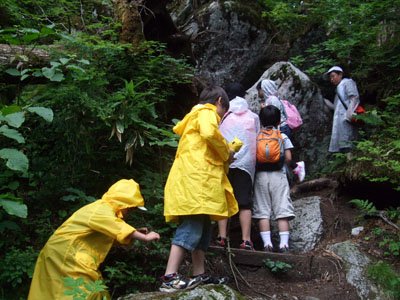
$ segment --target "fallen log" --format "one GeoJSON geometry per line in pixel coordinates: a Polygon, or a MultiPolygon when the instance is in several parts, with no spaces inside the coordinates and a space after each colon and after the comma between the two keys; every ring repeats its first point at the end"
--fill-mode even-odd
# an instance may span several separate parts
{"type": "Polygon", "coordinates": [[[16,67],[18,63],[23,63],[30,67],[37,67],[46,65],[49,60],[50,60],[50,56],[49,52],[43,49],[39,48],[33,48],[32,45],[28,46],[20,46],[4,44],[0,44],[0,65],[8,67],[16,67]]]}

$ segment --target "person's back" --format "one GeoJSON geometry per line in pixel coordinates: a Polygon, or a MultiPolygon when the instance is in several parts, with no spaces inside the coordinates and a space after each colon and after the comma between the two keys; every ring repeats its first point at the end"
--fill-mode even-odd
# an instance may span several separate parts
{"type": "MultiPolygon", "coordinates": [[[[231,99],[229,111],[225,115],[220,125],[220,129],[223,135],[230,143],[236,136],[244,143],[239,152],[235,154],[234,160],[229,167],[228,177],[239,205],[239,218],[241,226],[242,236],[242,240],[239,246],[241,249],[253,250],[253,244],[250,237],[251,233],[251,215],[252,201],[251,196],[255,170],[256,146],[256,137],[260,127],[258,116],[249,110],[247,101],[243,98],[245,94],[244,87],[238,83],[233,83],[226,86],[227,96],[231,99]]],[[[228,230],[228,220],[223,220],[218,222],[219,232],[216,243],[225,247],[228,230]]]]}
{"type": "MultiPolygon", "coordinates": [[[[244,92],[239,96],[232,96],[229,110],[222,119],[219,127],[222,134],[229,142],[234,139],[235,136],[239,138],[243,143],[243,145],[238,153],[235,154],[234,161],[230,164],[230,168],[238,168],[244,170],[251,176],[252,180],[254,179],[255,166],[256,140],[257,133],[260,129],[260,124],[259,117],[249,109],[247,101],[243,98],[244,92]]],[[[229,97],[229,84],[226,88],[229,97]]]]}
{"type": "Polygon", "coordinates": [[[230,194],[225,192],[225,188],[231,189],[224,170],[224,164],[229,158],[230,154],[228,144],[219,131],[218,126],[220,119],[214,105],[209,103],[200,103],[193,107],[192,110],[172,129],[176,134],[180,135],[180,139],[175,160],[170,172],[165,188],[165,199],[164,214],[167,222],[172,221],[177,221],[180,216],[200,214],[212,215],[214,219],[219,219],[234,214],[236,200],[230,194]],[[233,210],[229,212],[226,211],[226,201],[229,203],[228,208],[233,210]]]}
{"type": "Polygon", "coordinates": [[[209,246],[211,235],[211,220],[218,220],[229,217],[237,213],[238,207],[233,191],[225,172],[225,166],[232,157],[233,153],[218,129],[220,119],[229,108],[229,100],[224,90],[220,87],[212,86],[203,90],[200,95],[200,103],[193,108],[174,128],[174,132],[181,136],[175,159],[170,171],[165,188],[164,205],[164,214],[167,222],[172,221],[179,223],[174,236],[165,273],[161,278],[161,285],[159,290],[163,292],[173,292],[177,290],[193,288],[201,283],[226,283],[226,278],[215,278],[205,273],[205,253],[209,246]],[[191,278],[184,278],[178,272],[186,251],[191,252],[193,266],[191,278]]]}
{"type": "MultiPolygon", "coordinates": [[[[144,241],[149,241],[159,239],[159,234],[152,232],[144,235],[123,220],[124,211],[137,207],[142,208],[144,201],[140,192],[139,185],[133,180],[122,179],[117,182],[98,200],[79,209],[59,227],[49,239],[41,251],[37,260],[28,297],[29,300],[42,299],[46,300],[55,299],[71,299],[71,297],[64,294],[65,288],[63,281],[64,277],[81,278],[87,283],[101,279],[99,268],[114,243],[127,244],[134,238],[144,241]]],[[[97,293],[97,299],[109,298],[108,292],[97,293]]]]}
{"type": "MultiPolygon", "coordinates": [[[[288,220],[294,218],[294,211],[290,196],[289,184],[286,176],[286,172],[284,167],[277,170],[271,170],[260,168],[256,172],[254,187],[253,206],[253,218],[259,220],[260,234],[264,244],[264,251],[273,251],[273,246],[271,241],[270,220],[273,215],[278,222],[280,238],[279,252],[287,252],[289,248],[289,225],[288,220]]],[[[274,106],[270,105],[261,109],[260,114],[260,122],[264,128],[274,128],[276,131],[280,121],[280,111],[274,106]]],[[[291,150],[293,146],[289,138],[283,133],[281,133],[283,140],[286,164],[291,161],[291,150]]]]}

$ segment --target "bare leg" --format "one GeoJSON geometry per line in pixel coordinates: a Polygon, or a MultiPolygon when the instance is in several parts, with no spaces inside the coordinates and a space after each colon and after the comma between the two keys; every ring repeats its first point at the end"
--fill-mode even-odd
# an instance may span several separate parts
{"type": "Polygon", "coordinates": [[[260,232],[270,231],[270,220],[268,219],[260,219],[259,222],[259,228],[260,232]]]}
{"type": "Polygon", "coordinates": [[[165,274],[166,275],[174,273],[178,273],[179,267],[184,257],[185,253],[185,249],[179,246],[175,245],[171,245],[171,248],[169,257],[165,274]]]}
{"type": "Polygon", "coordinates": [[[193,272],[193,276],[196,276],[205,273],[205,268],[204,264],[205,260],[205,253],[203,250],[197,249],[193,251],[192,252],[192,258],[193,272]]]}
{"type": "Polygon", "coordinates": [[[242,240],[249,241],[250,241],[251,231],[251,215],[252,217],[251,210],[249,209],[241,209],[239,212],[239,218],[241,227],[242,235],[242,240]]]}
{"type": "Polygon", "coordinates": [[[278,219],[277,222],[278,222],[278,226],[279,232],[285,231],[289,231],[289,223],[287,218],[281,218],[283,219],[278,219]]]}
{"type": "Polygon", "coordinates": [[[219,237],[224,238],[228,237],[227,236],[227,231],[228,219],[224,219],[219,221],[218,220],[218,225],[219,237]]]}

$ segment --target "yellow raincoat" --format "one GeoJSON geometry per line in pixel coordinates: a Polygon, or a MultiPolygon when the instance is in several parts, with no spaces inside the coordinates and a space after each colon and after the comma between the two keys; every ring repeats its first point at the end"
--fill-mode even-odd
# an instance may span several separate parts
{"type": "Polygon", "coordinates": [[[233,193],[232,187],[226,175],[224,166],[229,158],[229,149],[228,144],[218,129],[220,118],[216,112],[216,106],[209,104],[200,104],[193,107],[191,111],[172,129],[175,133],[181,136],[175,159],[167,180],[165,188],[164,215],[167,222],[172,221],[177,222],[180,216],[202,214],[210,215],[212,220],[218,220],[230,217],[238,212],[238,205],[233,193]]]}
{"type": "MultiPolygon", "coordinates": [[[[98,269],[115,241],[121,244],[128,244],[131,240],[131,235],[136,229],[124,222],[121,210],[125,208],[144,206],[144,201],[137,183],[133,180],[124,179],[117,182],[98,200],[79,209],[54,232],[40,253],[35,268],[29,293],[28,300],[48,300],[73,299],[63,293],[68,289],[64,286],[63,277],[77,278],[81,277],[86,281],[94,281],[102,278],[98,269]]],[[[102,295],[98,294],[90,299],[101,299],[104,295],[108,297],[108,293],[102,295]]]]}

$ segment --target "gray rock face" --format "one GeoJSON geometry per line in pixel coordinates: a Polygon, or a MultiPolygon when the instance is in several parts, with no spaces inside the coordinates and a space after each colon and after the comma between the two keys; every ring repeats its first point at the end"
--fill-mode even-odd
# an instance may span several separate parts
{"type": "Polygon", "coordinates": [[[330,250],[342,258],[345,264],[346,270],[347,271],[346,278],[349,283],[355,287],[360,298],[361,299],[388,299],[381,293],[380,293],[374,283],[367,279],[365,272],[366,268],[370,262],[370,259],[365,255],[359,251],[357,245],[349,241],[344,242],[335,244],[328,247],[328,250],[330,250]]]}
{"type": "Polygon", "coordinates": [[[190,38],[193,58],[196,65],[197,75],[202,78],[210,80],[219,85],[223,85],[228,82],[237,81],[241,82],[246,81],[246,76],[254,71],[261,62],[265,62],[267,57],[271,54],[271,50],[268,46],[268,35],[266,31],[260,28],[261,14],[248,4],[239,1],[176,1],[175,6],[170,6],[172,19],[179,30],[190,38]],[[192,5],[196,2],[197,6],[192,5]]]}
{"type": "Polygon", "coordinates": [[[293,202],[296,218],[290,221],[291,228],[290,245],[291,249],[297,252],[307,252],[313,250],[321,238],[323,231],[323,221],[320,208],[320,198],[316,196],[311,197],[302,198],[293,202]]]}
{"type": "MultiPolygon", "coordinates": [[[[302,116],[304,124],[293,136],[293,143],[295,148],[292,154],[296,160],[304,160],[306,164],[306,169],[311,173],[319,170],[326,162],[332,122],[332,114],[326,110],[320,90],[305,74],[288,62],[279,62],[274,64],[257,80],[258,74],[262,73],[262,66],[267,65],[275,61],[281,55],[277,49],[278,45],[271,43],[272,37],[263,26],[260,10],[256,3],[239,1],[221,1],[188,0],[184,1],[174,1],[169,7],[172,20],[181,33],[185,35],[190,42],[192,57],[198,77],[222,86],[229,82],[240,82],[251,85],[255,80],[256,84],[260,79],[269,78],[274,80],[278,83],[280,96],[295,104],[302,116]]],[[[248,90],[248,99],[251,109],[256,113],[260,112],[255,85],[248,90]]]]}
{"type": "Polygon", "coordinates": [[[296,106],[303,119],[303,125],[299,130],[293,133],[292,143],[295,145],[292,154],[296,161],[304,160],[306,165],[306,171],[310,173],[320,170],[326,163],[328,155],[328,147],[330,138],[332,119],[332,114],[324,107],[323,97],[317,85],[312,82],[307,75],[288,62],[278,62],[265,71],[261,77],[256,82],[247,92],[246,100],[247,98],[250,108],[257,114],[260,108],[256,86],[259,81],[263,79],[270,79],[275,81],[278,87],[278,93],[282,99],[286,99],[296,106]]]}
{"type": "MultiPolygon", "coordinates": [[[[321,199],[317,196],[311,196],[293,201],[293,204],[296,217],[290,221],[290,249],[297,253],[303,253],[312,251],[320,240],[323,232],[323,221],[320,206],[321,199]]],[[[273,234],[273,239],[275,244],[278,245],[279,241],[278,225],[276,221],[271,221],[271,227],[273,234]]]]}

